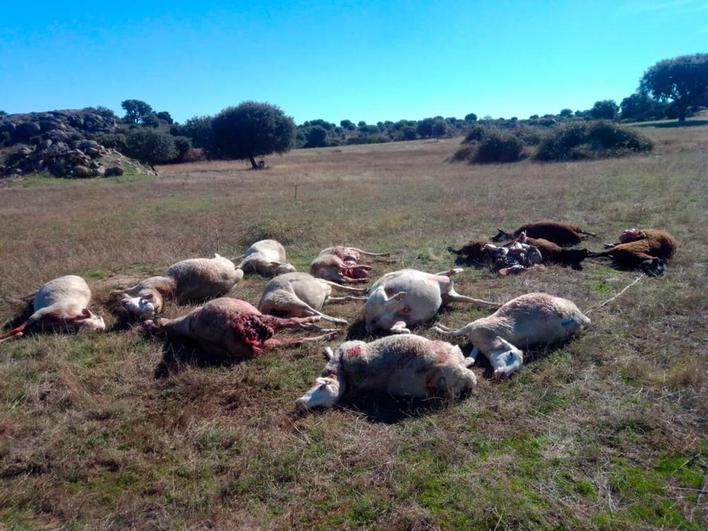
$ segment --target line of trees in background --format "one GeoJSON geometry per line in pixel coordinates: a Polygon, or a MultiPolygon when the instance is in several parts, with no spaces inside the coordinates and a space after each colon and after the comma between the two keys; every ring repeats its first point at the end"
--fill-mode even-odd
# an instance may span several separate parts
{"type": "Polygon", "coordinates": [[[264,162],[255,160],[272,153],[282,153],[294,147],[307,148],[442,138],[467,134],[474,125],[479,123],[509,129],[519,124],[540,127],[551,127],[559,123],[595,120],[607,120],[631,122],[675,118],[682,122],[701,106],[708,106],[708,54],[696,54],[661,61],[647,70],[640,80],[638,90],[617,104],[614,100],[599,100],[588,110],[561,109],[558,114],[532,115],[526,120],[485,117],[479,119],[475,113],[469,113],[463,118],[437,116],[416,120],[383,121],[372,124],[344,119],[337,124],[320,119],[312,120],[297,125],[276,106],[266,103],[247,102],[225,109],[216,116],[195,116],[182,123],[175,123],[168,111],[156,111],[146,102],[135,99],[124,100],[121,105],[125,113],[121,119],[110,109],[100,106],[93,109],[105,117],[114,119],[118,125],[117,132],[100,139],[101,143],[149,164],[196,161],[206,158],[248,159],[254,169],[264,166],[264,162]]]}

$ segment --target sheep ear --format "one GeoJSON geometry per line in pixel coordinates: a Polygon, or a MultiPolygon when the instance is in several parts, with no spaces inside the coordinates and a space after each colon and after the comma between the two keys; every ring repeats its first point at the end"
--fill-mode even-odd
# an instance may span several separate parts
{"type": "Polygon", "coordinates": [[[325,358],[328,362],[333,360],[334,359],[334,355],[333,351],[330,347],[326,347],[323,349],[323,353],[325,358]]]}

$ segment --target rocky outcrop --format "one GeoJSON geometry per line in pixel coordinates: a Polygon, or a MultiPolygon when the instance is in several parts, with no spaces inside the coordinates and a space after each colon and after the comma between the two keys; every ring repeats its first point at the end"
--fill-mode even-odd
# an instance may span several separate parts
{"type": "MultiPolygon", "coordinates": [[[[0,178],[40,172],[46,172],[58,177],[88,178],[106,175],[106,159],[127,161],[140,173],[153,173],[145,170],[140,164],[121,155],[113,149],[108,149],[98,142],[105,136],[115,134],[118,130],[118,125],[113,117],[99,112],[93,109],[84,109],[8,115],[0,116],[0,148],[7,153],[4,161],[0,166],[0,178]]],[[[114,169],[107,173],[114,175],[120,174],[114,169]]]]}

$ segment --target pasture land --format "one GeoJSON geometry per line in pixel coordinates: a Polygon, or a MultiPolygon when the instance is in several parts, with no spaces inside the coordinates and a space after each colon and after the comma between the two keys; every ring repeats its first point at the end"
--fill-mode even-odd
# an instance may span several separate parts
{"type": "MultiPolygon", "coordinates": [[[[137,328],[90,336],[36,336],[2,344],[0,355],[0,527],[9,528],[329,528],[672,528],[705,529],[706,525],[706,274],[708,251],[708,125],[688,128],[642,128],[657,144],[650,155],[575,163],[472,166],[445,163],[460,139],[295,151],[269,160],[272,169],[254,173],[241,163],[211,162],[161,168],[162,176],[85,182],[34,179],[0,187],[0,318],[6,322],[19,311],[13,300],[59,274],[76,273],[86,277],[100,302],[113,286],[123,286],[183,258],[219,253],[234,258],[252,241],[274,236],[287,246],[292,262],[304,271],[319,249],[341,242],[395,254],[399,264],[377,265],[373,275],[404,266],[439,272],[454,263],[444,248],[545,217],[576,222],[600,236],[587,244],[596,250],[629,226],[666,228],[683,243],[665,278],[643,280],[613,304],[592,314],[593,325],[583,336],[562,347],[528,356],[521,373],[509,381],[494,382],[478,366],[479,385],[468,400],[445,407],[395,407],[364,403],[304,416],[294,414],[293,401],[311,385],[323,366],[319,346],[269,352],[258,359],[228,366],[186,367],[167,379],[152,376],[161,358],[161,343],[144,338],[137,328]]],[[[498,278],[483,270],[468,269],[456,279],[459,292],[499,301],[538,289],[573,299],[583,310],[610,297],[637,276],[592,262],[581,272],[556,267],[511,278],[498,278]]],[[[460,325],[486,312],[456,304],[438,317],[446,325],[460,325]]],[[[265,280],[250,276],[235,287],[233,295],[255,303],[265,280]]],[[[361,308],[355,303],[329,306],[329,312],[356,322],[361,308]]],[[[168,305],[167,316],[187,310],[168,305]]],[[[433,337],[427,326],[417,332],[433,337]]]]}

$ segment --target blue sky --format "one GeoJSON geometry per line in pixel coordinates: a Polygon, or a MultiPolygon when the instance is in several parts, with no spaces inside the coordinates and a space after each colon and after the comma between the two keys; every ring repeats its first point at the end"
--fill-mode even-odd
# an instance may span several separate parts
{"type": "Polygon", "coordinates": [[[561,108],[588,109],[597,99],[620,99],[634,91],[644,70],[659,60],[683,54],[708,52],[708,0],[591,1],[441,1],[437,2],[387,1],[309,1],[229,2],[216,0],[120,2],[34,0],[30,2],[4,2],[0,34],[0,109],[9,113],[103,105],[119,111],[122,99],[135,98],[149,102],[156,110],[169,110],[178,121],[194,115],[210,114],[245,100],[267,101],[279,105],[299,123],[311,119],[368,121],[414,119],[437,115],[462,117],[469,112],[503,118],[558,112],[561,108]]]}

